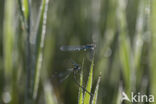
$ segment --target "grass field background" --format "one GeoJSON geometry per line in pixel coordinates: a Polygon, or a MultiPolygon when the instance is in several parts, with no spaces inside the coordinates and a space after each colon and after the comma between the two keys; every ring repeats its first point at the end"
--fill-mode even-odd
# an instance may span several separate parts
{"type": "MultiPolygon", "coordinates": [[[[72,76],[60,83],[61,78],[57,75],[61,73],[66,73],[68,69],[72,67],[71,59],[80,65],[83,65],[83,79],[82,74],[78,74],[77,79],[81,76],[81,84],[86,85],[88,76],[91,82],[88,83],[92,83],[92,88],[91,92],[94,93],[100,72],[101,74],[101,80],[99,86],[97,100],[97,104],[130,104],[128,101],[120,102],[121,93],[124,92],[130,97],[132,92],[137,93],[139,92],[143,94],[156,96],[156,26],[156,0],[1,0],[0,3],[0,104],[77,104],[81,102],[81,89],[76,85],[72,76]],[[64,45],[83,45],[92,44],[92,43],[96,44],[94,57],[94,61],[91,60],[90,51],[63,52],[59,48],[64,45]],[[89,77],[91,68],[93,64],[93,77],[89,77]]],[[[156,104],[154,103],[133,103],[136,104],[156,104]]]]}

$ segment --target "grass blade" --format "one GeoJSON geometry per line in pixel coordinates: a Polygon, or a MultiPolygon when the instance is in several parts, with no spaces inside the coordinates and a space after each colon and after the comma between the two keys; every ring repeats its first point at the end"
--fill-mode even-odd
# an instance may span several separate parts
{"type": "Polygon", "coordinates": [[[13,26],[14,17],[13,19],[15,10],[14,7],[14,1],[6,0],[5,3],[5,9],[4,24],[4,33],[3,37],[4,51],[4,63],[6,78],[9,79],[11,75],[13,66],[13,61],[12,63],[13,59],[12,57],[13,53],[13,47],[14,31],[14,27],[13,29],[14,25],[13,26]]]}
{"type": "Polygon", "coordinates": [[[55,97],[53,88],[48,80],[47,80],[43,82],[44,92],[45,100],[46,104],[58,104],[56,96],[55,97]]]}
{"type": "Polygon", "coordinates": [[[127,7],[126,1],[122,0],[118,0],[118,11],[117,9],[118,15],[117,13],[118,20],[120,23],[119,28],[120,32],[119,41],[120,47],[119,51],[120,57],[119,55],[120,59],[122,68],[123,76],[125,80],[125,86],[126,92],[129,96],[130,95],[131,81],[131,69],[130,71],[131,64],[130,55],[131,57],[130,50],[131,52],[130,47],[130,40],[128,34],[127,24],[126,15],[125,16],[126,12],[126,5],[127,7]]]}
{"type": "Polygon", "coordinates": [[[156,74],[155,76],[156,72],[156,64],[155,66],[156,58],[156,12],[155,14],[156,8],[156,0],[151,0],[151,4],[150,2],[151,6],[151,22],[150,20],[151,24],[151,28],[152,38],[151,37],[152,41],[152,47],[150,56],[151,60],[151,85],[152,83],[151,87],[151,91],[154,96],[156,96],[156,82],[155,84],[156,80],[156,74]]]}
{"type": "Polygon", "coordinates": [[[33,94],[33,98],[35,99],[37,95],[38,88],[40,77],[40,72],[42,65],[43,55],[43,51],[45,36],[46,27],[47,13],[49,0],[43,0],[41,6],[42,4],[41,8],[41,12],[40,10],[41,14],[40,16],[41,16],[39,21],[41,26],[42,26],[41,33],[37,36],[41,38],[39,38],[39,43],[36,45],[39,45],[37,50],[38,50],[36,65],[35,78],[34,87],[33,94]]]}
{"type": "MultiPolygon", "coordinates": [[[[12,98],[13,98],[14,93],[13,95],[12,91],[13,93],[13,61],[14,45],[15,27],[15,17],[14,12],[15,14],[15,7],[14,9],[15,3],[15,1],[13,0],[5,0],[4,16],[3,29],[4,33],[3,31],[3,49],[4,57],[3,55],[4,59],[3,58],[4,62],[4,79],[3,79],[5,82],[4,88],[3,91],[4,89],[4,94],[6,94],[6,93],[12,98]]],[[[11,99],[7,100],[9,101],[4,101],[4,103],[10,103],[11,99]]],[[[14,102],[15,99],[12,99],[12,102],[14,102]]],[[[1,84],[0,87],[2,86],[1,84]]]]}
{"type": "Polygon", "coordinates": [[[28,18],[29,13],[29,9],[28,0],[23,0],[23,1],[22,5],[23,3],[22,10],[24,14],[25,19],[27,20],[28,18]]]}
{"type": "MultiPolygon", "coordinates": [[[[78,103],[79,104],[83,104],[83,99],[84,101],[83,96],[83,89],[79,87],[79,94],[78,98],[79,96],[78,103]]],[[[83,86],[83,71],[84,59],[83,59],[81,71],[80,76],[80,86],[83,86]]]]}
{"type": "Polygon", "coordinates": [[[122,87],[123,86],[119,85],[117,96],[116,104],[122,104],[122,99],[121,101],[122,97],[122,87]]]}
{"type": "Polygon", "coordinates": [[[30,42],[31,30],[31,0],[28,0],[24,1],[28,3],[25,5],[26,4],[22,4],[26,6],[23,8],[28,9],[27,14],[27,19],[25,16],[27,24],[27,27],[26,34],[27,32],[26,36],[27,34],[26,39],[26,47],[25,49],[26,53],[25,51],[26,63],[26,85],[25,98],[25,102],[26,104],[31,103],[32,103],[32,94],[33,88],[32,86],[33,80],[32,76],[33,78],[33,70],[34,72],[32,65],[32,61],[31,46],[30,42]]]}
{"type": "MultiPolygon", "coordinates": [[[[91,65],[89,75],[87,84],[86,89],[87,91],[91,92],[92,87],[93,73],[94,60],[93,60],[91,65]]],[[[91,95],[86,92],[85,91],[84,100],[84,104],[89,104],[90,102],[91,95]]]]}
{"type": "Polygon", "coordinates": [[[101,81],[101,72],[100,75],[99,75],[96,87],[93,97],[92,102],[92,104],[96,104],[97,102],[98,93],[100,81],[101,81]]]}

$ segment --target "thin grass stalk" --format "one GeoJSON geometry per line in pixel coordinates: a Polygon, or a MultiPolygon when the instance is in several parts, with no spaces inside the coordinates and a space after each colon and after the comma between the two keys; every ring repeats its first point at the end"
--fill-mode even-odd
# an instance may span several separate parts
{"type": "MultiPolygon", "coordinates": [[[[4,88],[6,88],[2,90],[4,90],[4,93],[9,93],[7,94],[11,96],[12,97],[13,95],[12,91],[13,85],[13,79],[12,81],[13,73],[13,56],[14,42],[15,30],[14,32],[15,27],[14,20],[15,14],[14,16],[15,10],[14,6],[15,4],[15,0],[5,0],[4,16],[3,29],[3,50],[4,58],[3,56],[4,60],[3,58],[4,66],[4,77],[5,83],[4,88]]],[[[10,103],[10,101],[6,102],[9,103],[10,103]]]]}
{"type": "Polygon", "coordinates": [[[145,8],[144,4],[144,0],[142,1],[140,1],[138,7],[138,14],[136,24],[136,33],[135,33],[136,35],[134,37],[135,40],[134,41],[133,48],[134,46],[133,56],[133,60],[135,60],[131,62],[133,63],[132,65],[133,69],[134,69],[132,73],[133,79],[133,86],[132,84],[133,88],[133,92],[134,91],[137,89],[135,88],[137,83],[141,81],[141,79],[143,72],[140,68],[142,67],[140,66],[142,51],[143,47],[143,43],[144,27],[145,16],[144,12],[145,8]]]}
{"type": "Polygon", "coordinates": [[[98,96],[99,87],[101,79],[101,72],[98,78],[98,79],[95,90],[92,101],[92,104],[97,104],[97,100],[98,96]]]}
{"type": "MultiPolygon", "coordinates": [[[[86,89],[90,94],[91,92],[92,87],[93,75],[93,68],[94,64],[94,60],[93,58],[91,65],[89,74],[87,84],[86,89]]],[[[85,91],[84,98],[84,104],[90,104],[90,99],[93,97],[91,95],[86,92],[85,91]]]]}
{"type": "Polygon", "coordinates": [[[5,8],[4,21],[3,25],[4,27],[3,40],[4,38],[3,42],[4,46],[4,61],[5,75],[7,79],[8,79],[12,78],[10,77],[12,73],[13,64],[12,60],[13,61],[12,57],[13,49],[14,30],[13,26],[14,28],[13,22],[14,24],[13,19],[15,10],[14,7],[14,1],[12,1],[6,0],[5,3],[5,8]]]}
{"type": "Polygon", "coordinates": [[[32,57],[31,50],[30,38],[31,34],[31,0],[18,0],[19,9],[21,18],[21,21],[24,25],[24,30],[27,30],[25,31],[26,33],[26,47],[25,51],[26,50],[25,54],[26,60],[26,83],[25,98],[25,104],[32,104],[32,86],[33,80],[32,78],[33,74],[32,61],[31,55],[32,57]]]}
{"type": "Polygon", "coordinates": [[[122,97],[122,85],[119,85],[118,91],[117,94],[116,104],[122,104],[122,99],[121,101],[122,97]]]}
{"type": "Polygon", "coordinates": [[[33,70],[32,65],[32,61],[31,46],[30,42],[31,30],[31,0],[27,0],[26,2],[28,3],[28,6],[24,8],[29,11],[24,11],[28,13],[24,13],[28,15],[27,22],[28,28],[27,26],[26,34],[27,32],[26,43],[26,90],[25,95],[26,93],[25,98],[25,104],[32,104],[32,93],[33,89],[32,89],[33,87],[32,86],[33,78],[32,80],[33,72],[32,74],[33,70]]]}
{"type": "MultiPolygon", "coordinates": [[[[84,90],[80,87],[79,88],[78,100],[78,104],[83,104],[83,99],[84,101],[83,97],[84,98],[83,94],[84,96],[83,91],[84,90]]],[[[80,76],[80,86],[82,86],[83,86],[83,69],[84,63],[84,59],[83,59],[81,71],[80,76]]]]}
{"type": "Polygon", "coordinates": [[[155,14],[156,10],[156,0],[151,0],[151,9],[150,7],[151,11],[151,19],[150,23],[151,27],[152,39],[152,44],[151,55],[150,53],[151,57],[150,56],[151,60],[151,93],[154,94],[155,98],[156,96],[156,74],[155,76],[156,72],[156,64],[155,66],[156,58],[156,12],[155,14]]]}
{"type": "Polygon", "coordinates": [[[123,74],[123,78],[125,79],[124,83],[125,81],[125,88],[126,92],[125,90],[126,94],[128,94],[130,97],[131,83],[131,58],[130,41],[128,35],[127,24],[126,15],[126,11],[127,1],[125,0],[118,0],[117,14],[117,18],[119,22],[118,25],[118,29],[120,33],[119,38],[120,50],[119,48],[120,60],[123,74]]]}
{"type": "Polygon", "coordinates": [[[47,80],[43,82],[44,92],[45,100],[46,104],[59,104],[61,103],[58,103],[57,98],[54,94],[54,91],[52,86],[51,85],[50,81],[47,80]]]}
{"type": "MultiPolygon", "coordinates": [[[[24,8],[26,8],[22,5],[22,3],[23,5],[22,0],[18,0],[18,8],[20,15],[21,22],[22,22],[25,30],[29,29],[28,28],[26,18],[27,17],[23,14],[25,14],[24,8]]],[[[25,0],[25,1],[26,1],[27,0],[25,0]]]]}
{"type": "Polygon", "coordinates": [[[33,93],[33,98],[35,99],[37,95],[38,89],[40,78],[40,72],[42,67],[43,55],[44,41],[45,41],[46,27],[47,16],[48,6],[49,0],[43,0],[42,2],[41,13],[40,22],[39,20],[41,27],[42,25],[42,29],[41,34],[37,35],[40,37],[39,35],[41,35],[41,39],[39,45],[39,47],[37,55],[36,68],[35,75],[35,79],[33,93]]]}

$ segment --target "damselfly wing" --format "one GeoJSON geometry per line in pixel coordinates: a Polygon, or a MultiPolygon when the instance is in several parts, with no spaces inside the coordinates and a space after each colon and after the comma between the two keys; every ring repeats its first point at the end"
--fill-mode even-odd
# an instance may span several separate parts
{"type": "Polygon", "coordinates": [[[62,72],[55,72],[55,73],[52,77],[52,79],[56,79],[55,78],[59,80],[59,83],[61,83],[69,77],[73,72],[76,73],[81,69],[79,65],[72,60],[71,59],[72,64],[72,68],[70,68],[62,72]]]}
{"type": "Polygon", "coordinates": [[[72,73],[73,73],[73,77],[76,84],[85,91],[92,96],[92,93],[91,93],[84,88],[86,87],[81,86],[77,80],[76,77],[76,75],[80,70],[81,69],[80,66],[73,61],[72,62],[73,68],[69,70],[67,70],[69,71],[64,73],[60,73],[59,72],[58,77],[62,78],[60,77],[65,77],[59,81],[62,82],[68,78],[71,74],[72,73]]]}

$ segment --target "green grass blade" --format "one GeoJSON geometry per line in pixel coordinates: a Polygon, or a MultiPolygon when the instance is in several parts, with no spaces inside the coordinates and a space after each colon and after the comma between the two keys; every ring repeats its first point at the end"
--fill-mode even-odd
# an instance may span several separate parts
{"type": "MultiPolygon", "coordinates": [[[[78,98],[79,96],[78,104],[83,104],[83,89],[81,88],[79,88],[79,94],[78,98]]],[[[80,86],[83,86],[83,70],[81,70],[80,77],[80,86]]]]}
{"type": "MultiPolygon", "coordinates": [[[[15,45],[14,46],[15,28],[15,22],[13,21],[16,21],[15,17],[14,13],[15,15],[15,7],[14,9],[15,4],[15,0],[6,0],[4,1],[5,3],[4,13],[3,30],[3,54],[4,54],[3,58],[4,68],[4,79],[2,79],[6,82],[4,83],[5,84],[0,85],[0,87],[3,85],[4,89],[3,90],[4,92],[2,93],[8,93],[8,95],[12,98],[13,98],[15,94],[13,92],[13,81],[14,83],[13,74],[14,76],[13,71],[14,64],[13,66],[14,56],[13,58],[14,53],[14,49],[15,45]]],[[[3,101],[5,102],[3,103],[10,103],[11,100],[12,104],[17,99],[14,99],[10,100],[12,99],[8,100],[8,102],[3,101]]],[[[1,69],[0,71],[2,72],[1,69]]]]}
{"type": "Polygon", "coordinates": [[[46,79],[47,80],[43,82],[44,95],[46,104],[58,104],[57,98],[54,94],[54,92],[53,88],[48,80],[46,79]]]}
{"type": "Polygon", "coordinates": [[[130,84],[130,52],[129,54],[130,50],[129,48],[130,48],[129,44],[130,45],[128,42],[129,40],[124,37],[121,36],[121,42],[122,40],[120,47],[121,45],[120,50],[120,60],[121,58],[120,62],[121,60],[123,75],[125,80],[126,86],[126,90],[129,90],[130,84]]]}
{"type": "MultiPolygon", "coordinates": [[[[24,1],[18,0],[18,7],[20,15],[20,17],[22,24],[23,25],[25,30],[27,30],[27,26],[26,17],[24,13],[25,12],[24,9],[24,2],[23,4],[24,1]]],[[[25,1],[25,2],[26,2],[27,1],[25,1]]],[[[28,4],[27,3],[27,5],[28,5],[28,4]]],[[[27,9],[28,9],[28,8],[27,7],[27,9]]]]}
{"type": "Polygon", "coordinates": [[[38,47],[37,52],[38,53],[37,56],[36,66],[35,77],[34,88],[33,92],[33,96],[34,100],[36,98],[39,84],[40,76],[40,71],[42,67],[43,53],[44,42],[45,38],[46,24],[47,16],[48,4],[49,0],[43,0],[41,5],[42,5],[41,9],[41,13],[40,17],[41,16],[39,21],[41,26],[42,26],[41,33],[37,36],[40,37],[39,43],[36,45],[40,45],[36,47],[38,47]]]}
{"type": "MultiPolygon", "coordinates": [[[[147,0],[142,0],[144,1],[139,1],[138,10],[138,15],[136,21],[136,35],[134,37],[134,42],[133,46],[134,48],[133,55],[133,59],[132,66],[134,70],[132,74],[133,77],[133,90],[137,89],[134,86],[139,86],[140,83],[142,79],[143,75],[143,68],[144,68],[141,64],[143,60],[141,60],[143,55],[144,57],[145,55],[145,48],[146,44],[145,46],[146,43],[144,41],[144,37],[145,33],[143,32],[148,32],[148,28],[146,29],[144,29],[146,22],[147,24],[148,18],[147,20],[148,16],[147,15],[148,13],[145,14],[146,4],[148,4],[144,2],[147,0]]],[[[146,92],[146,90],[143,90],[143,92],[146,92]]],[[[142,86],[142,88],[144,87],[146,86],[142,86]]]]}
{"type": "MultiPolygon", "coordinates": [[[[26,3],[27,1],[27,7],[24,7],[24,9],[28,9],[27,13],[27,17],[25,17],[27,25],[26,32],[26,36],[27,34],[26,39],[26,43],[25,52],[26,66],[25,64],[26,70],[26,83],[25,98],[25,102],[26,104],[28,103],[32,103],[32,98],[33,88],[32,84],[33,86],[33,74],[34,70],[32,66],[33,65],[32,61],[31,46],[30,42],[31,30],[31,0],[27,0],[26,3]]],[[[25,5],[26,6],[24,3],[23,6],[25,5]]],[[[25,10],[24,13],[25,15],[25,10]]]]}
{"type": "Polygon", "coordinates": [[[92,102],[92,104],[96,104],[97,102],[98,93],[100,81],[101,81],[101,72],[100,75],[99,75],[96,87],[93,97],[92,102]]]}
{"type": "Polygon", "coordinates": [[[131,57],[130,50],[131,52],[130,47],[130,40],[128,34],[127,24],[126,15],[126,5],[127,7],[126,1],[122,0],[118,0],[118,13],[117,17],[120,24],[119,27],[120,32],[119,39],[119,45],[120,47],[119,52],[120,56],[119,56],[120,58],[122,70],[124,79],[125,79],[125,86],[126,92],[129,96],[130,95],[131,81],[131,69],[130,71],[131,64],[130,55],[131,57]]]}
{"type": "Polygon", "coordinates": [[[22,10],[24,14],[25,19],[27,20],[28,18],[29,13],[29,9],[28,0],[23,0],[23,1],[22,5],[23,3],[22,10]]]}
{"type": "MultiPolygon", "coordinates": [[[[91,92],[92,86],[93,76],[93,72],[94,60],[93,60],[91,65],[89,75],[87,84],[86,89],[87,91],[91,92]]],[[[90,93],[89,95],[86,91],[85,93],[84,98],[84,104],[89,104],[90,102],[90,97],[91,99],[90,93]]]]}
{"type": "Polygon", "coordinates": [[[14,4],[15,6],[14,2],[16,2],[12,0],[10,1],[11,0],[6,0],[5,3],[5,7],[4,22],[4,32],[3,37],[4,53],[4,62],[5,74],[7,75],[5,75],[8,80],[9,78],[10,77],[12,73],[13,64],[12,60],[13,62],[13,56],[12,58],[13,52],[13,48],[14,34],[15,30],[14,32],[14,24],[13,26],[14,20],[14,11],[15,13],[14,4]]]}
{"type": "Polygon", "coordinates": [[[118,89],[117,97],[116,102],[116,104],[121,104],[122,103],[121,98],[122,100],[122,86],[120,85],[118,89]]]}
{"type": "MultiPolygon", "coordinates": [[[[79,93],[78,98],[79,96],[78,100],[78,104],[83,104],[83,99],[84,101],[83,96],[83,89],[79,87],[79,93]]],[[[83,59],[81,71],[80,76],[80,86],[83,86],[83,69],[84,63],[84,59],[83,59]]]]}
{"type": "Polygon", "coordinates": [[[156,96],[156,74],[155,76],[156,72],[156,64],[155,66],[156,58],[156,12],[155,14],[156,8],[156,0],[151,0],[151,22],[150,20],[151,24],[151,28],[152,38],[151,37],[152,41],[152,47],[150,56],[151,60],[151,72],[150,70],[151,74],[151,85],[152,83],[151,87],[151,91],[154,96],[156,96]]]}

